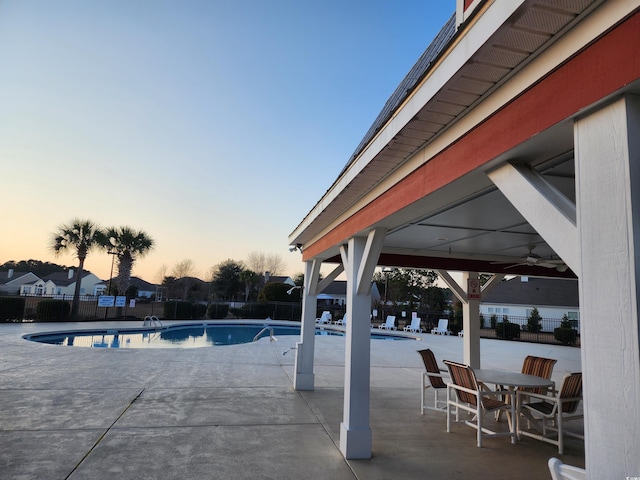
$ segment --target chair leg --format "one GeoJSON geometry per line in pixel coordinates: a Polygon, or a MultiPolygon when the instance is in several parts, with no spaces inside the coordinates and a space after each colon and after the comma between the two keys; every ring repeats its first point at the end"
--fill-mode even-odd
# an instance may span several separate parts
{"type": "Polygon", "coordinates": [[[421,373],[421,414],[424,415],[425,397],[425,391],[426,387],[425,382],[425,375],[421,373]]]}
{"type": "Polygon", "coordinates": [[[482,414],[480,404],[481,399],[478,399],[478,406],[476,414],[477,420],[477,446],[480,448],[482,445],[482,414]]]}

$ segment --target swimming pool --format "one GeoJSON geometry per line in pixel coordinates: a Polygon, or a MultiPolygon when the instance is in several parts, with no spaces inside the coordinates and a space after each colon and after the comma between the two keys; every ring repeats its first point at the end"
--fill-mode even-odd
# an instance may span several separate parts
{"type": "MultiPolygon", "coordinates": [[[[300,335],[300,326],[248,323],[225,323],[221,324],[199,323],[201,324],[175,325],[158,328],[126,328],[95,330],[86,330],[29,334],[22,337],[27,340],[54,345],[117,349],[126,348],[195,348],[230,345],[249,343],[264,337],[276,339],[280,336],[300,335]]],[[[344,331],[322,328],[316,328],[315,334],[319,336],[344,336],[344,331]]],[[[406,340],[412,337],[386,335],[372,332],[371,338],[383,340],[406,340]]]]}

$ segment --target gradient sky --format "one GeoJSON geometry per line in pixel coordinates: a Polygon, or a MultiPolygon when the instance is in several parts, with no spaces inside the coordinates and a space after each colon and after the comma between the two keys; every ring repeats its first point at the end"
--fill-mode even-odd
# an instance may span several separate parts
{"type": "MultiPolygon", "coordinates": [[[[455,0],[0,0],[0,261],[36,259],[72,266],[78,262],[70,253],[55,258],[47,247],[56,227],[77,217],[91,219],[105,227],[124,225],[143,230],[157,242],[154,251],[136,263],[132,274],[154,282],[163,263],[169,268],[185,259],[192,259],[202,279],[212,266],[227,259],[242,261],[253,251],[279,255],[288,263],[286,274],[293,275],[303,271],[299,253],[289,253],[287,238],[334,181],[391,94],[455,9],[455,0]]],[[[91,252],[84,267],[106,280],[112,260],[106,253],[91,252]]]]}

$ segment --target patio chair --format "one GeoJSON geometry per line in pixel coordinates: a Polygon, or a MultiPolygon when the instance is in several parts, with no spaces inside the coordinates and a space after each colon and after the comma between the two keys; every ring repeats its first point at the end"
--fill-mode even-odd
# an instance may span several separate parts
{"type": "Polygon", "coordinates": [[[378,327],[380,329],[393,330],[397,330],[396,326],[395,325],[395,316],[390,315],[386,317],[386,322],[382,324],[379,324],[378,327]]]}
{"type": "Polygon", "coordinates": [[[323,311],[320,318],[316,318],[316,323],[319,324],[327,324],[331,323],[331,319],[332,317],[330,311],[323,311]]]}
{"type": "Polygon", "coordinates": [[[442,375],[448,370],[439,368],[434,354],[431,349],[418,350],[423,361],[426,371],[421,374],[421,414],[424,414],[426,409],[444,412],[446,411],[446,397],[443,401],[439,399],[439,392],[446,389],[447,385],[444,378],[448,379],[448,375],[442,375]],[[426,399],[426,393],[429,388],[433,389],[435,398],[433,406],[427,406],[426,399]]]}
{"type": "Polygon", "coordinates": [[[420,326],[421,321],[421,317],[413,317],[410,325],[404,327],[403,330],[406,332],[410,331],[411,332],[417,332],[422,333],[422,330],[420,326]]]}
{"type": "MultiPolygon", "coordinates": [[[[529,355],[524,358],[521,373],[540,377],[548,380],[551,379],[553,368],[557,361],[556,359],[552,359],[529,355]]],[[[540,388],[526,388],[518,387],[516,391],[520,390],[542,395],[549,391],[548,389],[540,388]]],[[[501,416],[501,412],[499,412],[495,418],[500,421],[501,416]]]]}
{"type": "Polygon", "coordinates": [[[584,469],[562,463],[558,458],[553,457],[548,460],[548,466],[551,474],[552,480],[587,480],[586,472],[584,469]]]}
{"type": "MultiPolygon", "coordinates": [[[[553,368],[557,361],[558,360],[528,355],[523,362],[521,373],[540,377],[546,379],[551,379],[553,368]]],[[[527,388],[526,391],[538,394],[543,394],[546,390],[542,388],[527,388]]]]}
{"type": "Polygon", "coordinates": [[[437,327],[431,330],[431,333],[434,334],[446,335],[450,335],[451,333],[448,328],[448,319],[439,319],[437,327]]]}
{"type": "Polygon", "coordinates": [[[510,392],[502,390],[485,390],[483,385],[478,384],[473,369],[468,366],[444,359],[444,363],[448,368],[451,381],[447,385],[447,432],[451,432],[451,407],[456,407],[456,418],[460,409],[474,415],[472,419],[463,423],[477,430],[477,446],[482,447],[482,438],[486,436],[494,437],[503,436],[511,437],[511,443],[515,445],[516,437],[515,428],[510,428],[509,432],[500,432],[492,431],[483,424],[483,417],[486,413],[504,410],[510,410],[512,419],[515,415],[515,407],[514,402],[505,403],[500,397],[510,392]]]}
{"type": "Polygon", "coordinates": [[[518,421],[517,431],[518,437],[525,436],[553,444],[558,446],[558,453],[563,455],[564,443],[564,436],[569,435],[577,438],[584,439],[584,435],[574,432],[567,431],[564,425],[568,420],[582,419],[584,415],[576,413],[582,397],[582,372],[566,374],[559,391],[553,391],[553,395],[539,394],[523,390],[517,392],[518,400],[518,421]],[[540,433],[525,430],[521,428],[521,423],[526,419],[528,429],[533,425],[540,433]],[[557,432],[551,437],[549,432],[557,432]]]}

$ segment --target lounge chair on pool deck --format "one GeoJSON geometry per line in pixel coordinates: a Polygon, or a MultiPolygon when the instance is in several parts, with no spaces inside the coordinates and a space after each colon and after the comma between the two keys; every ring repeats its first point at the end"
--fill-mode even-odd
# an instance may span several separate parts
{"type": "Polygon", "coordinates": [[[404,327],[403,331],[417,332],[422,333],[422,330],[420,326],[421,321],[421,317],[413,317],[410,325],[404,327]]]}
{"type": "Polygon", "coordinates": [[[386,317],[386,322],[378,325],[378,328],[381,329],[393,330],[397,330],[396,326],[395,325],[395,316],[390,315],[386,317]]]}
{"type": "Polygon", "coordinates": [[[432,334],[449,335],[451,334],[451,332],[448,328],[448,319],[439,319],[438,326],[430,331],[432,334]]]}
{"type": "Polygon", "coordinates": [[[320,318],[316,318],[316,323],[319,324],[329,324],[331,323],[331,319],[332,317],[330,311],[323,311],[323,312],[320,318]]]}
{"type": "Polygon", "coordinates": [[[336,325],[341,325],[346,326],[346,318],[344,317],[332,322],[336,325]]]}

